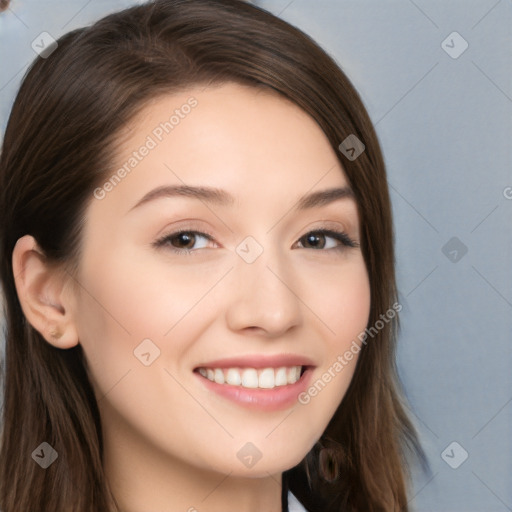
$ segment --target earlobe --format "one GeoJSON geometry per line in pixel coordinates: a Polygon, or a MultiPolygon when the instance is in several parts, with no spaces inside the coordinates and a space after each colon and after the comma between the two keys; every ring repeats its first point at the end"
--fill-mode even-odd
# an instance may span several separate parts
{"type": "Polygon", "coordinates": [[[78,345],[78,338],[70,304],[66,303],[69,298],[64,292],[70,278],[63,270],[48,262],[33,236],[25,235],[18,240],[14,248],[12,256],[13,273],[18,296],[22,309],[28,321],[49,343],[58,348],[65,349],[78,345]]]}

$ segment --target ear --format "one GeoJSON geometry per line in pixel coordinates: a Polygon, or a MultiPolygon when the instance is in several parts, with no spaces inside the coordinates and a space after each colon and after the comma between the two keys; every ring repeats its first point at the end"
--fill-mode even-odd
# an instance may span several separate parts
{"type": "Polygon", "coordinates": [[[17,241],[12,254],[12,260],[14,279],[19,300],[24,313],[29,323],[52,345],[58,348],[65,349],[78,345],[78,337],[72,314],[72,276],[54,264],[49,263],[31,235],[25,235],[17,241]]]}

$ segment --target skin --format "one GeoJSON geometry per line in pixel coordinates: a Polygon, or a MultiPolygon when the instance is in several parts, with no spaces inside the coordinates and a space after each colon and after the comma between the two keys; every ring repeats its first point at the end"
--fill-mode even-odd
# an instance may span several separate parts
{"type": "Polygon", "coordinates": [[[301,212],[293,209],[300,197],[310,192],[349,185],[335,153],[319,126],[300,108],[272,92],[231,84],[155,98],[125,130],[115,155],[114,172],[140,147],[155,127],[193,96],[199,103],[139,164],[101,200],[92,197],[88,205],[78,272],[72,276],[46,264],[32,236],[20,238],[12,256],[17,288],[25,315],[49,342],[63,349],[81,343],[100,408],[105,446],[105,473],[124,512],[144,510],[218,512],[280,511],[281,473],[299,463],[321,435],[343,397],[353,375],[358,355],[306,405],[297,403],[283,411],[253,411],[210,392],[192,371],[200,364],[217,358],[258,354],[299,354],[310,358],[315,366],[312,383],[321,377],[367,326],[370,304],[369,281],[361,250],[320,235],[320,249],[308,244],[305,234],[323,228],[345,231],[354,242],[359,242],[360,230],[356,201],[349,197],[301,212]],[[184,184],[217,187],[235,196],[233,205],[208,204],[192,197],[162,197],[133,208],[146,193],[159,186],[184,184]],[[154,247],[153,242],[182,228],[213,234],[213,242],[198,236],[190,254],[172,252],[183,245],[154,247]],[[247,263],[235,250],[247,236],[252,236],[264,250],[253,263],[247,263]],[[133,353],[144,339],[150,339],[161,354],[147,367],[133,353]],[[251,469],[241,463],[236,454],[248,441],[254,444],[263,456],[251,469]]]}

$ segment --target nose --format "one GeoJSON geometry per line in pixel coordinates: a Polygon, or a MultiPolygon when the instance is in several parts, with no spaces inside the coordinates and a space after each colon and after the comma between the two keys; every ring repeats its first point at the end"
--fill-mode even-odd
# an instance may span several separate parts
{"type": "Polygon", "coordinates": [[[230,277],[230,297],[226,313],[226,319],[229,328],[234,331],[241,331],[248,330],[260,333],[268,337],[279,337],[302,323],[302,303],[296,291],[299,287],[293,268],[286,264],[283,256],[266,249],[254,262],[248,263],[237,256],[237,261],[230,277]]]}

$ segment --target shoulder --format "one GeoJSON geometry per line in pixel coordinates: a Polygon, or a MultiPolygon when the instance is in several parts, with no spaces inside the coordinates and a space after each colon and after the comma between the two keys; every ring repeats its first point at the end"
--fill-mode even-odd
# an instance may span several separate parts
{"type": "Polygon", "coordinates": [[[305,508],[303,506],[291,492],[289,490],[288,495],[288,511],[291,512],[307,512],[305,508]]]}

